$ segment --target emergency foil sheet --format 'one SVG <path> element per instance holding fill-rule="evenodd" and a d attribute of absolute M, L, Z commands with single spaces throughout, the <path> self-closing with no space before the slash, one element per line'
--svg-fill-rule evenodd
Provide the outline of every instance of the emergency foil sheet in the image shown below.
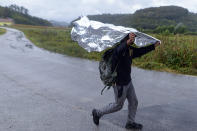
<path fill-rule="evenodd" d="M 96 21 L 90 20 L 85 16 L 83 17 L 81 17 L 81 19 L 74 22 L 73 23 L 73 27 L 71 31 L 71 36 L 72 40 L 77 41 L 79 45 L 89 52 L 95 51 L 100 52 L 106 49 L 107 48 L 111 47 L 115 44 L 119 42 L 127 35 L 132 32 L 136 34 L 135 42 L 134 43 L 139 47 L 145 46 L 148 44 L 153 44 L 160 40 L 157 39 L 144 33 L 140 32 L 133 28 L 129 28 L 121 26 L 116 26 L 112 24 L 106 24 Z"/>

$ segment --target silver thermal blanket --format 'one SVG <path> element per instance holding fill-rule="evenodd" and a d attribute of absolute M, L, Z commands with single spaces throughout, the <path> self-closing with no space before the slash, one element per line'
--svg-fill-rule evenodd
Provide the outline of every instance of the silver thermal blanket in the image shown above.
<path fill-rule="evenodd" d="M 144 33 L 140 32 L 133 28 L 129 28 L 121 26 L 116 26 L 112 24 L 107 24 L 96 21 L 90 20 L 85 16 L 80 19 L 74 22 L 73 25 L 74 25 L 71 32 L 71 36 L 72 40 L 77 41 L 79 45 L 89 52 L 94 51 L 100 52 L 106 49 L 107 48 L 111 47 L 115 44 L 121 41 L 127 35 L 132 32 L 136 34 L 135 42 L 134 43 L 139 47 L 145 46 L 148 44 L 153 44 L 160 40 L 157 39 L 151 36 Z"/>

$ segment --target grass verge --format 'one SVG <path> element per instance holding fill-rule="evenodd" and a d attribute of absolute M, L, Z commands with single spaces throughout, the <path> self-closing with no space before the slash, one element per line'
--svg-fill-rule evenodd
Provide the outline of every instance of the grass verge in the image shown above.
<path fill-rule="evenodd" d="M 4 34 L 5 32 L 6 34 L 6 29 L 0 28 L 0 35 Z"/>
<path fill-rule="evenodd" d="M 169 36 L 155 35 L 151 34 L 155 37 L 161 40 L 162 42 L 161 46 L 154 51 L 134 60 L 133 62 L 135 66 L 142 68 L 147 69 L 177 73 L 193 75 L 197 75 L 197 37 L 190 35 L 173 35 Z M 82 48 L 75 42 L 71 40 L 70 34 L 71 28 L 65 28 L 43 27 L 39 27 L 19 25 L 12 26 L 24 32 L 28 39 L 29 39 L 37 46 L 51 51 L 76 57 L 91 59 L 95 60 L 99 60 L 103 52 L 99 53 L 97 52 L 93 52 L 89 53 Z"/>

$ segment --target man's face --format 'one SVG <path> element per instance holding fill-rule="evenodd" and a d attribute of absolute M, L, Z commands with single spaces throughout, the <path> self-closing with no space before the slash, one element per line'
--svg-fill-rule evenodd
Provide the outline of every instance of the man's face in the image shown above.
<path fill-rule="evenodd" d="M 132 45 L 134 43 L 136 35 L 134 33 L 130 33 L 129 36 L 129 40 L 128 38 L 127 43 L 128 45 Z"/>
<path fill-rule="evenodd" d="M 129 39 L 132 39 L 136 37 L 137 36 L 133 33 L 130 33 L 129 35 Z"/>

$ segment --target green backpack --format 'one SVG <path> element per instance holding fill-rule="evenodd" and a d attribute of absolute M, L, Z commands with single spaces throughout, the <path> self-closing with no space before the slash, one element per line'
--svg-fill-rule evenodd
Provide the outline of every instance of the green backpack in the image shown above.
<path fill-rule="evenodd" d="M 106 87 L 109 87 L 106 89 L 110 89 L 110 87 L 114 85 L 116 81 L 117 74 L 116 69 L 118 65 L 118 63 L 116 66 L 114 71 L 112 71 L 112 58 L 114 50 L 116 46 L 115 46 L 111 48 L 106 51 L 105 52 L 102 56 L 101 61 L 100 59 L 99 66 L 100 78 L 105 86 L 102 90 L 101 92 L 101 96 Z"/>

